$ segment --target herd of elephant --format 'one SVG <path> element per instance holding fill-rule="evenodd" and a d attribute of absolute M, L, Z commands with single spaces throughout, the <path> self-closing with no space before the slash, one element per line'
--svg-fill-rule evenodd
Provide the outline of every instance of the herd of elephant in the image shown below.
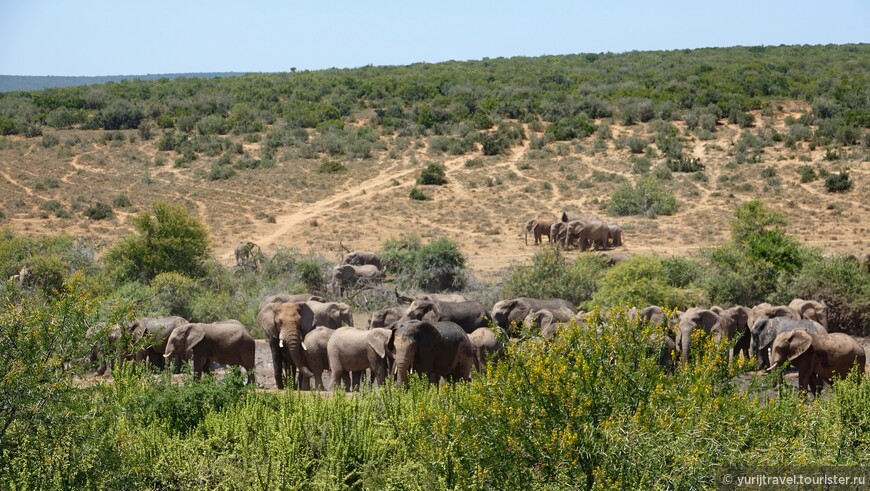
<path fill-rule="evenodd" d="M 602 250 L 623 245 L 622 228 L 616 223 L 603 221 L 593 214 L 563 211 L 559 220 L 535 219 L 529 220 L 525 225 L 525 242 L 528 246 L 528 234 L 532 231 L 535 246 L 542 243 L 543 237 L 547 237 L 549 242 L 560 245 L 567 249 L 573 246 L 577 247 L 582 251 L 591 247 L 597 250 Z"/>
<path fill-rule="evenodd" d="M 365 329 L 354 327 L 351 309 L 346 303 L 330 302 L 309 294 L 274 294 L 261 300 L 257 321 L 264 331 L 271 352 L 275 384 L 280 390 L 290 385 L 302 389 L 325 388 L 323 373 L 329 370 L 331 387 L 344 386 L 348 391 L 361 384 L 366 373 L 370 384 L 381 386 L 389 376 L 400 385 L 407 385 L 410 372 L 422 373 L 432 384 L 445 380 L 470 380 L 472 370 L 485 371 L 487 364 L 504 356 L 505 344 L 521 326 L 525 333 L 537 332 L 549 342 L 565 326 L 595 314 L 579 311 L 569 302 L 561 299 L 514 298 L 499 301 L 488 310 L 481 302 L 455 294 L 417 296 L 409 305 L 384 308 L 373 313 Z M 689 360 L 692 332 L 699 328 L 716 339 L 731 341 L 733 356 L 757 357 L 760 367 L 769 371 L 789 363 L 798 369 L 799 389 L 818 393 L 822 382 L 831 382 L 834 377 L 845 377 L 856 364 L 863 373 L 867 361 L 863 347 L 852 337 L 843 333 L 828 333 L 827 305 L 817 301 L 796 299 L 788 305 L 776 306 L 764 303 L 753 307 L 709 308 L 695 307 L 669 313 L 657 306 L 629 310 L 628 317 L 636 322 L 667 326 L 667 335 L 649 339 L 660 352 L 659 361 L 669 369 Z M 137 320 L 127 327 L 134 340 L 148 336 L 147 346 L 126 359 L 147 360 L 163 369 L 166 359 L 173 359 L 177 372 L 185 360 L 190 359 L 197 377 L 216 363 L 242 366 L 253 381 L 255 343 L 245 327 L 235 319 L 211 324 L 190 323 L 179 317 L 159 317 Z M 599 329 L 605 328 L 609 320 L 600 318 Z"/>

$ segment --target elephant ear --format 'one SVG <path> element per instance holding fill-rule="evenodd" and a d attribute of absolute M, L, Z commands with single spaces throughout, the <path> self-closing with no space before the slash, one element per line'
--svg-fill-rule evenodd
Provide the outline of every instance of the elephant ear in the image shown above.
<path fill-rule="evenodd" d="M 201 341 L 205 338 L 205 329 L 202 325 L 198 324 L 187 324 L 191 327 L 187 331 L 187 351 L 189 351 Z"/>
<path fill-rule="evenodd" d="M 711 329 L 719 320 L 719 315 L 715 311 L 709 310 L 705 310 L 700 313 L 700 323 L 709 334 Z"/>
<path fill-rule="evenodd" d="M 378 357 L 382 359 L 385 358 L 388 346 L 387 346 L 392 338 L 394 331 L 387 333 L 389 332 L 378 330 L 374 330 L 369 333 L 367 342 L 374 350 Z"/>
<path fill-rule="evenodd" d="M 341 314 L 342 314 L 341 310 L 338 305 L 333 303 L 328 305 L 326 309 L 327 311 L 326 313 L 328 318 L 332 321 L 340 324 Z"/>
<path fill-rule="evenodd" d="M 792 361 L 804 354 L 812 345 L 812 337 L 807 331 L 801 330 L 795 330 L 790 337 L 788 347 L 788 354 L 789 352 L 788 360 Z"/>

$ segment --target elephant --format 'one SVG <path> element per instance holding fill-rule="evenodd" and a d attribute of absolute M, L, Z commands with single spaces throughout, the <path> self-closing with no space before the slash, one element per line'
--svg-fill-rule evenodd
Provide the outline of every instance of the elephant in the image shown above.
<path fill-rule="evenodd" d="M 353 265 L 374 265 L 379 271 L 383 271 L 384 268 L 382 260 L 375 252 L 369 251 L 353 251 L 344 256 L 342 264 Z"/>
<path fill-rule="evenodd" d="M 326 299 L 312 294 L 299 294 L 279 293 L 266 296 L 260 302 L 258 311 L 263 309 L 264 306 L 270 303 L 281 303 L 285 302 L 298 303 L 303 303 L 311 300 L 321 302 L 326 302 Z"/>
<path fill-rule="evenodd" d="M 592 214 L 577 212 L 567 211 L 563 211 L 561 215 L 561 222 L 565 223 L 578 220 L 583 221 L 601 221 L 596 215 Z"/>
<path fill-rule="evenodd" d="M 744 357 L 749 358 L 749 350 L 751 337 L 748 322 L 751 309 L 743 306 L 736 306 L 723 310 L 719 315 L 719 319 L 716 324 L 712 327 L 711 331 L 716 341 L 729 340 L 737 339 L 732 350 L 729 354 L 729 359 L 734 359 L 732 358 L 742 351 Z"/>
<path fill-rule="evenodd" d="M 504 355 L 505 346 L 500 340 L 492 328 L 486 327 L 481 327 L 467 335 L 474 349 L 474 366 L 477 371 L 481 373 L 485 373 L 487 363 L 497 361 Z"/>
<path fill-rule="evenodd" d="M 92 367 L 96 364 L 96 373 L 101 376 L 105 374 L 108 369 L 114 369 L 117 355 L 117 362 L 119 366 L 125 361 L 133 360 L 133 355 L 129 354 L 127 349 L 121 346 L 122 340 L 124 333 L 120 326 L 116 325 L 109 328 L 101 322 L 87 329 L 86 338 L 92 345 L 90 351 L 83 361 Z M 128 336 L 127 342 L 131 341 Z"/>
<path fill-rule="evenodd" d="M 320 302 L 312 300 L 307 302 L 274 302 L 263 305 L 258 314 L 258 324 L 263 328 L 272 353 L 273 367 L 276 385 L 279 389 L 283 389 L 285 381 L 296 381 L 301 389 L 307 389 L 309 381 L 313 375 L 308 368 L 303 354 L 302 339 L 317 326 L 324 326 L 334 330 L 344 324 L 353 326 L 353 317 L 348 304 L 333 302 Z M 294 377 L 298 369 L 298 377 Z"/>
<path fill-rule="evenodd" d="M 791 301 L 788 306 L 798 314 L 801 319 L 809 319 L 819 323 L 827 330 L 828 328 L 828 307 L 823 301 L 807 300 L 796 298 Z"/>
<path fill-rule="evenodd" d="M 235 247 L 234 252 L 237 267 L 254 269 L 254 271 L 258 270 L 260 261 L 263 256 L 262 252 L 259 246 L 253 242 L 247 241 L 249 242 L 241 242 Z"/>
<path fill-rule="evenodd" d="M 464 302 L 470 300 L 463 295 L 456 293 L 427 293 L 425 294 L 421 294 L 416 296 L 415 300 L 426 300 L 457 303 L 458 302 Z"/>
<path fill-rule="evenodd" d="M 468 334 L 478 328 L 487 326 L 491 318 L 485 307 L 479 301 L 451 302 L 446 302 L 427 300 L 415 300 L 408 308 L 401 320 L 427 320 L 432 322 L 441 321 L 447 321 L 456 323 Z"/>
<path fill-rule="evenodd" d="M 622 236 L 622 228 L 617 224 L 613 222 L 605 222 L 608 229 L 608 241 L 606 245 L 609 246 L 618 247 L 623 245 Z"/>
<path fill-rule="evenodd" d="M 360 265 L 343 264 L 337 266 L 333 269 L 331 285 L 334 292 L 339 295 L 343 295 L 347 290 L 355 288 L 361 283 L 379 283 L 382 278 L 382 272 L 375 266 L 370 264 Z"/>
<path fill-rule="evenodd" d="M 539 299 L 524 297 L 518 297 L 516 298 L 503 300 L 496 303 L 492 309 L 492 318 L 497 325 L 503 329 L 510 335 L 512 330 L 512 324 L 521 325 L 529 314 L 533 311 L 537 310 L 546 309 L 554 310 L 564 307 L 575 313 L 578 311 L 571 303 L 566 300 L 560 299 Z"/>
<path fill-rule="evenodd" d="M 382 386 L 389 371 L 389 364 L 390 360 L 387 349 L 387 343 L 393 333 L 391 329 L 381 328 L 373 328 L 369 330 L 362 330 L 352 327 L 342 327 L 337 329 L 330 339 L 327 347 L 329 364 L 332 376 L 332 387 L 338 387 L 342 379 L 345 381 L 345 386 L 349 391 L 354 385 L 358 386 L 360 377 L 355 376 L 353 383 L 346 377 L 351 373 L 365 374 L 366 369 L 370 370 L 370 382 L 377 387 Z"/>
<path fill-rule="evenodd" d="M 845 257 L 851 258 L 856 261 L 861 265 L 862 265 L 866 272 L 870 273 L 870 253 L 865 252 L 861 253 L 853 253 Z"/>
<path fill-rule="evenodd" d="M 799 388 L 803 391 L 811 390 L 814 395 L 821 389 L 816 385 L 817 377 L 830 382 L 833 377 L 845 378 L 854 366 L 863 374 L 866 363 L 866 354 L 862 346 L 852 337 L 843 333 L 820 334 L 800 329 L 778 333 L 771 346 L 771 365 L 768 372 L 789 362 L 798 369 Z"/>
<path fill-rule="evenodd" d="M 798 320 L 785 317 L 773 317 L 759 321 L 751 332 L 750 349 L 750 353 L 756 355 L 762 369 L 766 368 L 770 366 L 769 355 L 768 350 L 777 336 L 781 333 L 801 329 L 812 333 L 823 334 L 827 334 L 827 330 L 822 326 L 816 322 L 808 319 Z"/>
<path fill-rule="evenodd" d="M 533 231 L 534 239 L 534 244 L 537 245 L 542 243 L 542 236 L 547 236 L 548 241 L 552 241 L 550 234 L 551 228 L 554 222 L 550 220 L 533 219 L 526 222 L 525 227 L 525 245 L 528 245 L 528 233 Z"/>
<path fill-rule="evenodd" d="M 432 322 L 416 320 L 403 320 L 396 324 L 387 343 L 387 350 L 395 361 L 395 371 L 398 385 L 407 387 L 409 371 L 413 370 L 427 375 L 429 383 L 437 384 L 442 376 L 450 380 L 464 379 L 469 381 L 474 363 L 474 348 L 465 331 L 455 322 Z"/>
<path fill-rule="evenodd" d="M 597 254 L 602 257 L 608 266 L 612 266 L 620 263 L 629 259 L 633 257 L 633 255 L 629 253 L 624 252 L 604 251 L 599 251 Z"/>
<path fill-rule="evenodd" d="M 317 326 L 305 335 L 301 344 L 306 365 L 313 375 L 315 386 L 318 389 L 324 389 L 323 378 L 323 371 L 329 367 L 328 350 L 327 344 L 336 331 L 325 326 Z"/>
<path fill-rule="evenodd" d="M 564 243 L 567 236 L 567 222 L 561 221 L 563 222 L 557 222 L 552 225 L 550 230 L 550 234 L 549 238 L 551 243 L 560 244 Z"/>
<path fill-rule="evenodd" d="M 271 350 L 275 382 L 278 389 L 283 389 L 286 381 L 293 384 L 295 379 L 296 369 L 300 370 L 300 380 L 308 380 L 313 374 L 307 369 L 301 345 L 302 341 L 307 333 L 302 331 L 302 317 L 303 303 L 289 302 L 272 302 L 263 306 L 258 313 L 258 323 L 264 331 Z"/>
<path fill-rule="evenodd" d="M 552 339 L 558 329 L 566 323 L 570 323 L 575 317 L 575 312 L 565 306 L 554 309 L 546 309 L 534 310 L 527 315 L 523 322 L 523 326 L 528 330 L 539 330 L 542 336 L 548 340 Z"/>
<path fill-rule="evenodd" d="M 751 331 L 755 331 L 755 326 L 764 319 L 779 317 L 783 317 L 796 320 L 800 319 L 799 314 L 787 306 L 773 306 L 768 303 L 762 303 L 753 307 L 750 311 L 748 322 Z"/>
<path fill-rule="evenodd" d="M 397 306 L 395 307 L 389 307 L 378 310 L 373 313 L 368 325 L 368 329 L 377 328 L 385 328 L 400 320 L 408 308 L 401 306 Z"/>
<path fill-rule="evenodd" d="M 175 329 L 190 322 L 180 316 L 168 316 L 166 317 L 148 317 L 135 320 L 127 327 L 132 335 L 133 344 L 145 346 L 134 354 L 134 360 L 139 361 L 147 360 L 150 364 L 162 369 L 166 366 L 164 355 L 168 338 Z M 173 369 L 174 373 L 180 373 L 182 365 L 187 359 L 184 352 L 179 352 L 174 359 L 175 363 Z"/>
<path fill-rule="evenodd" d="M 192 353 L 194 376 L 198 379 L 204 371 L 209 372 L 212 362 L 222 363 L 228 365 L 237 365 L 245 368 L 249 384 L 254 381 L 255 353 L 255 341 L 244 326 L 238 320 L 227 320 L 209 324 L 197 323 L 188 323 L 174 329 L 168 338 L 164 358 L 171 358 L 186 353 Z"/>
<path fill-rule="evenodd" d="M 679 320 L 679 316 L 684 313 L 680 311 L 675 311 L 669 315 L 660 307 L 656 305 L 651 305 L 638 310 L 634 316 L 629 314 L 630 318 L 635 319 L 641 322 L 645 322 L 651 325 L 665 325 L 669 328 L 675 328 L 678 324 Z"/>
<path fill-rule="evenodd" d="M 587 243 L 597 249 L 607 249 L 609 231 L 607 226 L 604 222 L 598 221 L 588 221 L 576 220 L 567 223 L 567 230 L 564 245 L 567 248 L 576 243 L 581 251 L 587 249 Z"/>
<path fill-rule="evenodd" d="M 680 352 L 681 361 L 682 365 L 687 363 L 691 340 L 691 332 L 700 326 L 708 335 L 720 317 L 712 310 L 698 307 L 694 307 L 689 309 L 679 317 L 679 321 L 676 332 L 675 342 L 677 351 Z"/>

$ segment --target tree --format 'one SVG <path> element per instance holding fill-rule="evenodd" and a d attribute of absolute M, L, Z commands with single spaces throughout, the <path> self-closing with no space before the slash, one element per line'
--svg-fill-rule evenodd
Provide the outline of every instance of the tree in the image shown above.
<path fill-rule="evenodd" d="M 106 258 L 108 268 L 116 278 L 123 281 L 132 280 L 147 282 L 162 272 L 175 272 L 192 277 L 202 276 L 204 269 L 203 264 L 209 253 L 209 239 L 207 231 L 199 219 L 191 215 L 181 206 L 159 201 L 154 203 L 153 215 L 145 211 L 133 217 L 133 224 L 138 234 L 124 238 L 109 251 Z"/>
<path fill-rule="evenodd" d="M 782 231 L 787 222 L 782 212 L 770 209 L 765 205 L 763 201 L 755 199 L 738 206 L 730 223 L 732 234 L 732 238 L 735 243 L 745 243 L 751 235 L 756 235 L 769 230 Z"/>

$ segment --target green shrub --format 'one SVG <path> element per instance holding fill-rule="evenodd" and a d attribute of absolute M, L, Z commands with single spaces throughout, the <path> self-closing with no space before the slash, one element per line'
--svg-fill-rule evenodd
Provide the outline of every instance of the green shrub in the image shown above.
<path fill-rule="evenodd" d="M 417 236 L 404 236 L 398 239 L 392 239 L 385 242 L 381 254 L 386 270 L 395 275 L 397 283 L 404 288 L 411 288 L 431 292 L 450 290 L 463 290 L 468 280 L 468 274 L 465 268 L 465 259 L 455 242 L 445 238 L 436 239 L 424 245 Z"/>
<path fill-rule="evenodd" d="M 422 171 L 416 182 L 417 184 L 424 185 L 442 185 L 447 183 L 444 165 L 433 163 L 429 163 Z"/>
<path fill-rule="evenodd" d="M 318 168 L 318 173 L 329 174 L 334 174 L 343 172 L 347 171 L 347 167 L 343 164 L 337 161 L 328 161 L 322 163 Z"/>
<path fill-rule="evenodd" d="M 203 264 L 209 252 L 209 239 L 207 229 L 196 217 L 191 215 L 181 206 L 159 201 L 153 204 L 153 214 L 143 211 L 132 218 L 132 223 L 136 231 L 135 235 L 124 237 L 106 253 L 107 266 L 119 283 L 130 280 L 148 281 L 163 272 L 175 272 L 195 278 L 203 273 Z"/>
<path fill-rule="evenodd" d="M 113 203 L 112 205 L 116 208 L 124 208 L 132 206 L 132 204 L 128 196 L 122 194 L 117 196 L 113 199 Z"/>
<path fill-rule="evenodd" d="M 270 283 L 275 283 L 275 291 L 284 291 L 292 293 L 315 292 L 325 292 L 327 263 L 322 257 L 311 254 L 305 254 L 293 249 L 279 248 L 271 259 L 263 263 L 262 274 Z"/>
<path fill-rule="evenodd" d="M 409 196 L 412 200 L 423 201 L 430 200 L 431 198 L 425 194 L 423 190 L 415 186 L 410 190 Z"/>
<path fill-rule="evenodd" d="M 800 183 L 806 183 L 814 181 L 818 179 L 818 175 L 813 167 L 809 165 L 803 165 L 798 168 L 798 172 L 800 175 Z"/>
<path fill-rule="evenodd" d="M 571 117 L 560 118 L 554 121 L 547 127 L 545 134 L 553 140 L 560 141 L 569 141 L 578 138 L 583 138 L 589 136 L 595 131 L 595 127 L 590 123 L 585 115 L 581 114 Z"/>
<path fill-rule="evenodd" d="M 652 216 L 663 215 L 672 215 L 679 207 L 677 200 L 672 194 L 662 189 L 657 180 L 652 176 L 642 176 L 637 179 L 636 185 L 626 182 L 617 186 L 606 206 L 608 213 L 619 216 L 636 215 Z"/>
<path fill-rule="evenodd" d="M 702 171 L 705 169 L 705 165 L 696 157 L 690 157 L 682 156 L 676 159 L 672 158 L 669 158 L 666 163 L 667 168 L 674 172 L 680 172 L 689 173 Z"/>
<path fill-rule="evenodd" d="M 852 186 L 852 183 L 847 172 L 845 171 L 835 174 L 829 174 L 825 179 L 825 189 L 829 192 L 845 192 L 850 190 Z"/>
<path fill-rule="evenodd" d="M 98 202 L 93 205 L 89 206 L 83 213 L 86 217 L 92 220 L 105 220 L 114 218 L 114 213 L 111 206 L 105 204 L 100 202 Z"/>
<path fill-rule="evenodd" d="M 213 163 L 209 172 L 206 177 L 208 181 L 227 180 L 231 178 L 236 175 L 236 171 L 231 166 L 225 165 L 220 165 L 218 162 Z"/>
<path fill-rule="evenodd" d="M 502 298 L 528 297 L 537 298 L 563 298 L 578 306 L 591 299 L 607 266 L 605 261 L 599 256 L 590 254 L 582 255 L 570 262 L 556 247 L 544 247 L 533 255 L 531 265 L 510 266 L 506 274 L 502 291 Z"/>
<path fill-rule="evenodd" d="M 588 304 L 603 309 L 607 309 L 627 304 L 639 307 L 644 307 L 648 305 L 657 305 L 670 308 L 678 308 L 682 310 L 703 303 L 703 299 L 667 284 L 668 275 L 662 261 L 656 258 L 643 256 L 638 256 L 619 263 L 605 272 L 600 280 L 599 287 Z"/>

